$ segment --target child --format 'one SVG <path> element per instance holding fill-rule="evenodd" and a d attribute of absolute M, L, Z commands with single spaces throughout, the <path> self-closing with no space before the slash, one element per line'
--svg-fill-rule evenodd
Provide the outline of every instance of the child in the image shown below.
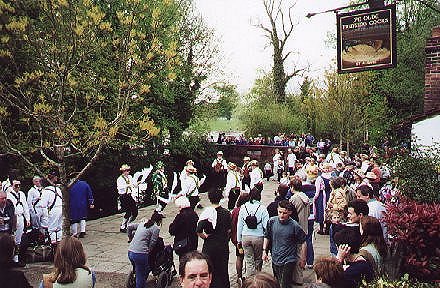
<path fill-rule="evenodd" d="M 339 211 L 333 211 L 331 214 L 331 222 L 329 231 L 330 241 L 330 252 L 333 256 L 337 256 L 338 249 L 335 243 L 333 238 L 335 233 L 342 230 L 344 226 L 341 222 L 341 218 L 340 213 L 337 212 Z"/>

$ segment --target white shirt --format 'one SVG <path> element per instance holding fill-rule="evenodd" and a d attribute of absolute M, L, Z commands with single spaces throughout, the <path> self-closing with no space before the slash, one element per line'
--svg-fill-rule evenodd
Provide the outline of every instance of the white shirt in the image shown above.
<path fill-rule="evenodd" d="M 249 175 L 250 175 L 250 189 L 254 188 L 255 184 L 262 182 L 263 178 L 263 173 L 259 167 L 254 167 L 256 168 L 253 168 Z"/>
<path fill-rule="evenodd" d="M 123 176 L 125 175 L 120 175 L 117 179 L 117 186 L 118 194 L 120 195 L 127 194 L 131 194 L 133 198 L 134 196 L 134 192 L 137 192 L 133 189 L 138 186 L 136 185 L 138 184 L 134 183 L 133 177 L 131 175 Z"/>
<path fill-rule="evenodd" d="M 368 215 L 376 218 L 379 220 L 383 218 L 384 214 L 385 210 L 386 211 L 385 207 L 382 202 L 375 200 L 377 199 L 371 199 L 367 202 L 369 209 L 369 213 Z"/>
<path fill-rule="evenodd" d="M 192 196 L 198 196 L 199 192 L 198 190 L 200 186 L 205 182 L 206 177 L 203 177 L 200 181 L 199 179 L 196 175 L 192 174 L 190 174 L 183 180 L 181 184 L 182 190 L 179 194 L 182 195 L 186 195 L 187 197 Z"/>
<path fill-rule="evenodd" d="M 287 157 L 288 165 L 289 168 L 294 167 L 295 167 L 295 163 L 297 159 L 295 154 L 293 153 L 289 153 Z"/>
<path fill-rule="evenodd" d="M 214 168 L 217 164 L 218 163 L 220 162 L 222 166 L 222 169 L 225 170 L 227 169 L 227 165 L 226 160 L 221 158 L 222 159 L 216 158 L 212 163 L 212 167 Z"/>
<path fill-rule="evenodd" d="M 273 157 L 274 168 L 275 167 L 279 166 L 278 165 L 278 161 L 281 159 L 281 155 L 278 153 L 276 153 Z"/>
<path fill-rule="evenodd" d="M 332 152 L 328 154 L 324 162 L 331 163 L 334 168 L 335 168 L 337 163 L 343 163 L 343 162 L 339 154 L 337 153 Z"/>
<path fill-rule="evenodd" d="M 41 199 L 41 195 L 42 193 L 43 187 L 38 187 L 34 185 L 28 192 L 27 199 L 27 203 L 30 210 L 33 210 L 36 202 Z"/>
<path fill-rule="evenodd" d="M 27 222 L 31 221 L 30 220 L 29 208 L 26 201 L 26 197 L 24 193 L 21 191 L 16 192 L 12 190 L 10 190 L 7 194 L 7 199 L 11 200 L 14 206 L 15 210 L 15 215 L 20 216 L 24 216 Z"/>
<path fill-rule="evenodd" d="M 41 199 L 38 203 L 37 206 L 43 208 L 47 208 L 47 209 L 51 208 L 62 207 L 62 193 L 60 189 L 60 188 L 52 186 L 48 186 L 43 189 Z"/>
<path fill-rule="evenodd" d="M 237 187 L 241 188 L 241 182 L 240 175 L 235 171 L 229 170 L 227 174 L 226 183 L 225 189 L 224 190 L 227 196 L 231 189 Z"/>

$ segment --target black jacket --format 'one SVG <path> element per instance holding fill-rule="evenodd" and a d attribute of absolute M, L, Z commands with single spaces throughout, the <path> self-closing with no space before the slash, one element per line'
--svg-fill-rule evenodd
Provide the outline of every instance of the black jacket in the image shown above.
<path fill-rule="evenodd" d="M 0 217 L 9 217 L 9 230 L 3 232 L 6 232 L 10 234 L 16 230 L 16 223 L 17 221 L 15 213 L 15 209 L 13 204 L 11 200 L 7 199 L 6 201 L 6 205 L 3 214 L 0 210 Z"/>
<path fill-rule="evenodd" d="M 180 254 L 183 254 L 190 251 L 197 250 L 198 243 L 198 239 L 196 231 L 198 219 L 198 215 L 196 213 L 192 208 L 188 207 L 189 208 L 183 208 L 176 216 L 174 220 L 169 227 L 169 233 L 174 236 L 175 236 L 174 243 L 183 239 L 188 238 L 189 244 L 187 249 Z"/>

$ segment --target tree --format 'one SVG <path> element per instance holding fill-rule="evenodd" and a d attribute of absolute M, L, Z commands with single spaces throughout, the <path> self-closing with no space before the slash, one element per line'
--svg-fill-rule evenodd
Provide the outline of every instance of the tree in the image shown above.
<path fill-rule="evenodd" d="M 144 1 L 140 0 L 122 1 L 113 5 L 87 0 L 70 1 L 59 0 L 55 1 L 19 1 L 8 3 L 0 2 L 0 62 L 2 70 L 0 92 L 0 141 L 6 151 L 18 155 L 36 172 L 42 175 L 49 169 L 54 168 L 59 172 L 63 195 L 64 234 L 69 232 L 69 217 L 68 188 L 96 162 L 105 147 L 122 145 L 143 146 L 160 132 L 150 115 L 157 115 L 157 103 L 151 100 L 152 88 L 159 83 L 164 83 L 163 87 L 174 87 L 174 82 L 178 77 L 182 62 L 175 37 L 181 23 L 178 3 L 171 0 Z M 79 171 L 72 168 L 79 158 L 83 164 Z M 78 172 L 72 181 L 68 181 L 69 172 Z"/>
<path fill-rule="evenodd" d="M 227 85 L 220 85 L 222 86 L 217 85 L 214 89 L 217 91 L 220 96 L 217 103 L 216 104 L 216 108 L 218 112 L 218 116 L 226 118 L 228 120 L 230 120 L 233 112 L 238 103 L 239 99 L 239 95 L 237 91 L 236 90 L 236 86 L 234 85 L 229 85 L 225 84 Z"/>
<path fill-rule="evenodd" d="M 286 73 L 284 66 L 287 59 L 292 51 L 286 52 L 286 45 L 292 34 L 294 28 L 293 15 L 292 16 L 294 5 L 293 4 L 287 8 L 287 14 L 284 9 L 283 0 L 263 0 L 265 11 L 270 23 L 269 28 L 261 23 L 258 27 L 264 31 L 267 38 L 268 38 L 273 50 L 273 56 L 272 78 L 273 80 L 272 89 L 278 103 L 283 103 L 286 99 L 286 85 L 291 78 L 299 74 L 303 70 L 294 68 L 292 72 Z"/>
<path fill-rule="evenodd" d="M 265 136 L 271 136 L 275 133 L 281 132 L 290 133 L 293 131 L 298 132 L 304 132 L 305 128 L 305 122 L 301 115 L 295 111 L 295 99 L 288 98 L 286 103 L 278 103 L 272 93 L 271 84 L 271 74 L 266 74 L 256 80 L 249 94 L 245 97 L 248 101 L 241 110 L 239 117 L 245 129 L 247 135 L 254 136 L 261 134 Z"/>

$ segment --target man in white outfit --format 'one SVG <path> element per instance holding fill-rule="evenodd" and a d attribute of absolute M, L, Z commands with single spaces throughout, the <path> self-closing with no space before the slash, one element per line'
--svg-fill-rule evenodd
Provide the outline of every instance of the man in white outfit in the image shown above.
<path fill-rule="evenodd" d="M 281 155 L 278 148 L 276 148 L 275 151 L 275 153 L 273 157 L 273 171 L 274 179 L 278 173 L 278 170 L 279 162 L 281 159 Z"/>
<path fill-rule="evenodd" d="M 62 193 L 59 187 L 55 186 L 59 178 L 54 174 L 49 174 L 48 179 L 50 184 L 43 189 L 41 199 L 37 205 L 37 207 L 40 207 L 45 210 L 44 213 L 46 213 L 47 217 L 43 216 L 41 226 L 47 230 L 51 240 L 51 243 L 56 245 L 62 238 L 62 224 L 63 220 L 62 213 Z"/>
<path fill-rule="evenodd" d="M 287 163 L 288 161 L 288 173 L 289 171 L 290 175 L 294 175 L 295 169 L 295 164 L 297 159 L 295 154 L 293 152 L 291 148 L 288 148 Z"/>
<path fill-rule="evenodd" d="M 257 160 L 252 160 L 250 163 L 251 167 L 250 178 L 251 178 L 250 187 L 249 187 L 250 189 L 254 188 L 256 184 L 262 185 L 263 181 L 263 173 L 261 169 L 259 167 Z"/>
<path fill-rule="evenodd" d="M 203 177 L 200 181 L 196 174 L 197 170 L 196 168 L 192 166 L 188 166 L 186 169 L 187 176 L 184 179 L 181 184 L 182 190 L 177 197 L 181 196 L 185 196 L 189 198 L 191 209 L 195 209 L 200 200 L 199 195 L 199 190 L 198 192 L 199 187 L 203 184 L 206 178 L 207 177 Z M 202 206 L 198 206 L 199 209 Z"/>
<path fill-rule="evenodd" d="M 37 176 L 33 176 L 33 186 L 29 189 L 27 197 L 27 202 L 29 209 L 31 220 L 32 227 L 33 229 L 37 229 L 43 232 L 41 226 L 41 219 L 43 216 L 43 209 L 40 207 L 37 208 L 36 206 L 41 199 L 41 196 L 43 188 L 41 181 L 41 177 Z"/>
<path fill-rule="evenodd" d="M 231 210 L 235 208 L 235 205 L 238 198 L 240 194 L 241 188 L 241 181 L 240 174 L 237 170 L 237 165 L 231 162 L 229 163 L 228 164 L 228 172 L 226 182 L 226 186 L 224 190 L 224 197 L 229 199 L 228 200 L 228 209 Z"/>
<path fill-rule="evenodd" d="M 8 189 L 7 198 L 13 203 L 15 210 L 16 219 L 16 223 L 15 242 L 17 246 L 20 246 L 22 239 L 23 234 L 27 231 L 24 230 L 30 225 L 30 216 L 25 194 L 20 190 L 20 181 L 16 180 L 12 180 L 12 189 Z M 24 259 L 20 259 L 21 263 Z"/>
<path fill-rule="evenodd" d="M 120 199 L 122 211 L 126 211 L 122 221 L 120 228 L 120 232 L 126 233 L 126 228 L 128 223 L 136 219 L 138 213 L 138 209 L 136 203 L 136 198 L 134 194 L 138 184 L 134 182 L 133 177 L 129 175 L 131 167 L 124 163 L 120 168 L 121 174 L 117 179 L 117 188 Z"/>

